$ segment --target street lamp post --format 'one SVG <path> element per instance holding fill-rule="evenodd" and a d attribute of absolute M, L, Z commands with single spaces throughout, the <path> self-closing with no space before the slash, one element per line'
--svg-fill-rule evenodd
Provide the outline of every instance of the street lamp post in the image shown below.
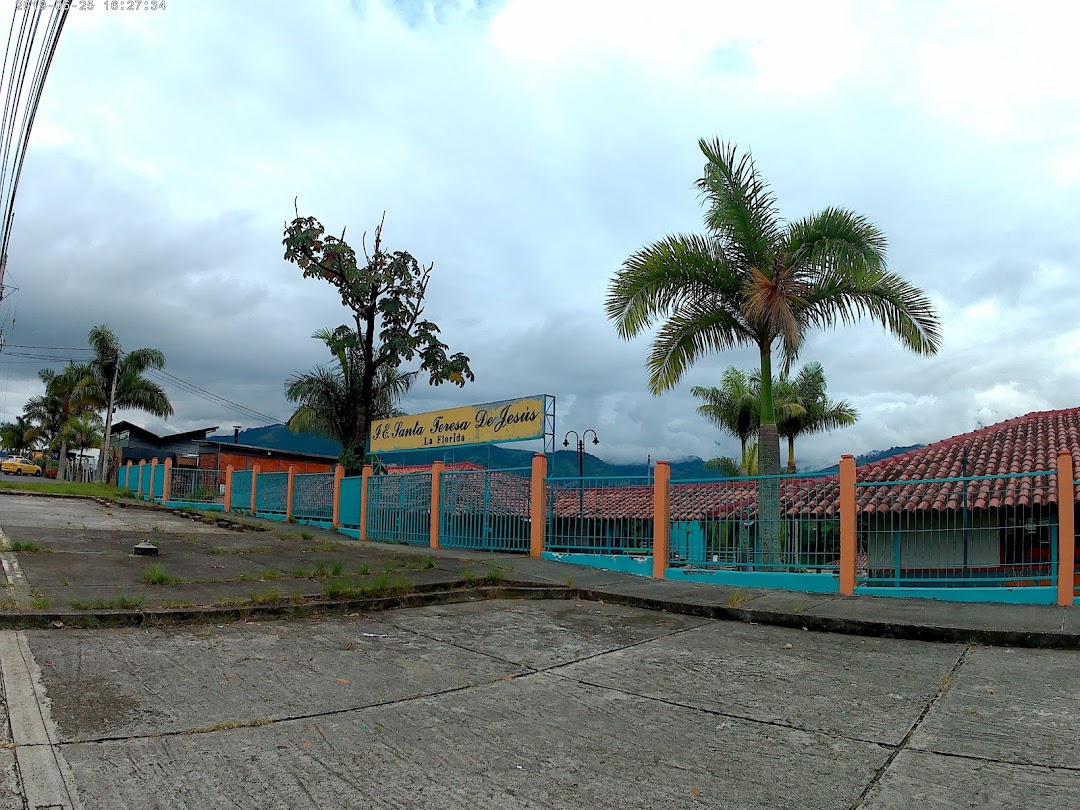
<path fill-rule="evenodd" d="M 575 430 L 568 431 L 564 438 L 564 447 L 570 447 L 569 437 L 572 433 L 575 437 L 579 464 L 579 519 L 583 529 L 584 523 L 583 482 L 583 463 L 585 440 L 590 432 L 593 436 L 592 443 L 595 445 L 599 443 L 598 437 L 595 430 L 591 429 L 587 429 L 580 436 Z"/>

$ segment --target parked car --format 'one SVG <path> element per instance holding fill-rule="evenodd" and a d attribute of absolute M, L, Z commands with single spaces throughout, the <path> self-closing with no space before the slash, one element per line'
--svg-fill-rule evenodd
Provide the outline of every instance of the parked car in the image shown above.
<path fill-rule="evenodd" d="M 0 471 L 7 474 L 43 476 L 42 470 L 40 466 L 24 458 L 18 457 L 13 457 L 5 460 L 0 464 Z"/>

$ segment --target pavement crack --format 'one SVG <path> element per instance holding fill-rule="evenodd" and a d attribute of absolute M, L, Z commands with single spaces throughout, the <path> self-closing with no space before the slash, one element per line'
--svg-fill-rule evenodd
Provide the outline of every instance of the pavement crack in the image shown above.
<path fill-rule="evenodd" d="M 974 646 L 968 645 L 962 651 L 948 672 L 942 679 L 939 688 L 928 700 L 919 715 L 904 736 L 854 802 L 849 806 L 849 810 L 860 807 L 872 791 L 882 780 L 900 754 L 909 747 L 909 742 L 936 703 L 948 690 L 955 681 L 956 675 Z"/>
<path fill-rule="evenodd" d="M 1035 762 L 952 752 L 929 748 L 910 747 L 910 750 L 939 756 L 967 761 L 1005 765 L 1014 767 L 1046 769 L 1047 770 L 1080 773 L 1080 766 L 1056 764 L 1052 765 L 1039 764 Z"/>

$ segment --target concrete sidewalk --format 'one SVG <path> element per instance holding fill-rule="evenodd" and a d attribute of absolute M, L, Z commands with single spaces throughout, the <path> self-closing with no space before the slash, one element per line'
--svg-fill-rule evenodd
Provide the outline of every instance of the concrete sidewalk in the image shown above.
<path fill-rule="evenodd" d="M 85 499 L 16 495 L 0 491 L 0 527 L 6 537 L 2 555 L 9 588 L 0 619 L 5 626 L 91 625 L 157 621 L 217 621 L 252 615 L 297 615 L 331 609 L 382 608 L 512 596 L 583 599 L 701 617 L 857 635 L 1004 646 L 1080 649 L 1080 608 L 833 595 L 666 581 L 517 555 L 358 542 L 326 529 L 222 514 L 182 515 L 137 501 L 109 505 Z M 132 545 L 150 539 L 162 549 L 158 558 L 133 557 Z M 157 565 L 162 582 L 151 583 L 146 570 Z"/>

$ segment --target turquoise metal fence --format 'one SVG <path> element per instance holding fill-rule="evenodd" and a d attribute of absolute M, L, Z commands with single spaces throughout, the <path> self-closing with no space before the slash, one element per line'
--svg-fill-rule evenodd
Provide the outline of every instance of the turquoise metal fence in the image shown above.
<path fill-rule="evenodd" d="M 258 514 L 273 515 L 285 515 L 287 510 L 288 472 L 268 472 L 259 474 L 256 478 L 254 512 Z"/>
<path fill-rule="evenodd" d="M 136 489 L 140 492 L 143 499 L 147 499 L 150 488 L 152 470 L 150 465 L 140 465 L 137 479 L 138 483 Z"/>
<path fill-rule="evenodd" d="M 440 476 L 439 511 L 439 541 L 441 546 L 448 548 L 467 548 L 490 551 L 528 552 L 530 542 L 531 468 L 514 468 L 502 470 L 455 470 L 442 472 Z"/>
<path fill-rule="evenodd" d="M 334 473 L 315 473 L 295 475 L 293 485 L 293 503 L 292 514 L 295 518 L 331 522 L 333 515 Z"/>
<path fill-rule="evenodd" d="M 1016 585 L 1052 585 L 1056 582 L 1058 558 L 1057 486 L 1055 470 L 1013 474 L 898 481 L 869 481 L 856 483 L 858 522 L 857 584 L 874 587 L 1004 587 Z"/>
<path fill-rule="evenodd" d="M 167 500 L 171 502 L 207 504 L 222 504 L 224 497 L 224 488 L 219 471 L 215 470 L 188 468 L 173 468 L 171 475 L 170 488 Z"/>
<path fill-rule="evenodd" d="M 118 468 L 117 473 L 117 487 L 121 489 L 127 488 L 127 484 L 129 468 L 125 465 Z"/>
<path fill-rule="evenodd" d="M 233 472 L 231 482 L 230 509 L 245 512 L 251 512 L 251 500 L 252 470 L 239 470 Z"/>
<path fill-rule="evenodd" d="M 361 476 L 344 477 L 341 481 L 339 500 L 339 525 L 351 533 L 358 533 L 360 528 L 361 493 L 363 480 Z"/>
<path fill-rule="evenodd" d="M 770 572 L 833 572 L 839 569 L 840 531 L 838 505 L 838 482 L 835 476 L 802 476 L 781 475 L 673 481 L 669 486 L 670 533 L 669 546 L 669 566 Z"/>
<path fill-rule="evenodd" d="M 431 522 L 431 472 L 375 475 L 369 477 L 368 494 L 367 537 L 372 540 L 403 543 L 414 545 L 429 545 Z"/>
<path fill-rule="evenodd" d="M 650 476 L 628 477 L 552 477 L 547 479 L 547 525 L 545 535 L 545 550 L 550 552 L 608 554 L 651 554 L 653 543 L 653 482 Z"/>

